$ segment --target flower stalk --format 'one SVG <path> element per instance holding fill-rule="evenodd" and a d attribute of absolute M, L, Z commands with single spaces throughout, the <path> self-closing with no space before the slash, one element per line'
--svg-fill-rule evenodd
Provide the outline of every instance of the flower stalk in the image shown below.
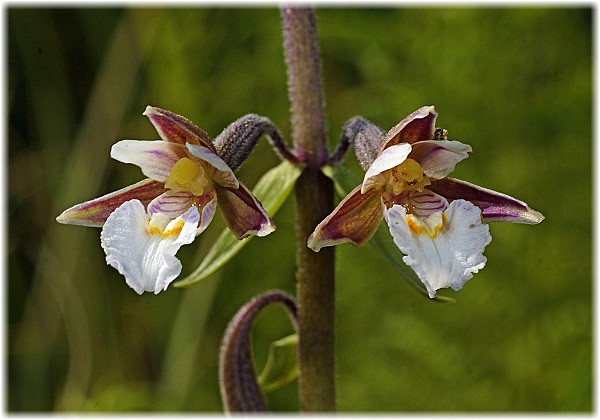
<path fill-rule="evenodd" d="M 297 295 L 299 314 L 299 345 L 298 349 L 299 377 L 298 381 L 300 410 L 304 411 L 321 412 L 335 411 L 334 358 L 334 306 L 335 302 L 334 249 L 329 248 L 318 254 L 306 247 L 307 240 L 317 224 L 333 210 L 333 184 L 320 170 L 328 158 L 326 146 L 324 108 L 321 78 L 321 66 L 317 38 L 316 17 L 313 9 L 284 7 L 282 13 L 285 58 L 288 71 L 288 93 L 291 104 L 292 135 L 296 156 L 306 165 L 297 182 L 295 191 L 297 211 L 296 226 Z"/>

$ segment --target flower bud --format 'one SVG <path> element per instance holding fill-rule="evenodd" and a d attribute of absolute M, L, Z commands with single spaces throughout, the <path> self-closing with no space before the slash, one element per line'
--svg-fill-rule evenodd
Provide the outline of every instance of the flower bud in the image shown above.
<path fill-rule="evenodd" d="M 342 135 L 348 138 L 354 145 L 355 153 L 360 164 L 365 171 L 369 168 L 377 156 L 380 150 L 385 133 L 379 127 L 367 120 L 361 117 L 355 117 L 346 121 L 342 129 Z"/>
<path fill-rule="evenodd" d="M 214 145 L 218 154 L 228 165 L 232 170 L 236 171 L 248 157 L 260 138 L 264 135 L 267 136 L 276 153 L 283 159 L 288 160 L 293 162 L 297 162 L 297 158 L 293 154 L 286 146 L 278 129 L 268 118 L 253 114 L 248 114 L 231 123 L 224 131 L 215 138 Z"/>

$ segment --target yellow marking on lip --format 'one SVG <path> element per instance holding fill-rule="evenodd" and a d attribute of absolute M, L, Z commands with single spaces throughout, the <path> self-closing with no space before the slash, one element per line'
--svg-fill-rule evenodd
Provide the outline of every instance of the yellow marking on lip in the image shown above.
<path fill-rule="evenodd" d="M 437 224 L 432 227 L 420 220 L 412 214 L 407 215 L 405 220 L 409 229 L 413 234 L 418 235 L 425 233 L 432 239 L 436 238 L 438 234 L 444 230 L 446 223 L 446 214 L 442 212 L 441 217 L 441 223 Z"/>
<path fill-rule="evenodd" d="M 406 218 L 406 222 L 410 230 L 413 234 L 419 235 L 423 233 L 425 229 L 424 230 L 423 224 L 419 221 L 413 216 L 411 215 L 407 215 Z"/>
<path fill-rule="evenodd" d="M 146 232 L 153 236 L 155 235 L 164 238 L 171 236 L 178 236 L 185 224 L 185 222 L 181 217 L 171 222 L 165 214 L 154 214 L 148 221 L 148 229 Z"/>
<path fill-rule="evenodd" d="M 172 226 L 165 230 L 162 234 L 163 237 L 170 236 L 178 236 L 180 233 L 185 224 L 184 220 L 183 219 L 179 219 Z"/>
<path fill-rule="evenodd" d="M 152 235 L 161 235 L 161 229 L 158 227 L 150 225 L 149 228 L 149 233 Z"/>

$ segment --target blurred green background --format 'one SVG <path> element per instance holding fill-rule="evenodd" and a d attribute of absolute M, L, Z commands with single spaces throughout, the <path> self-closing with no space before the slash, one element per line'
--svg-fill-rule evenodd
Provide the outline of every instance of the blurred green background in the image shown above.
<path fill-rule="evenodd" d="M 547 217 L 539 226 L 493 224 L 493 240 L 486 250 L 488 265 L 460 292 L 442 291 L 457 303 L 440 304 L 423 297 L 397 274 L 371 247 L 337 247 L 337 380 L 340 412 L 501 412 L 592 411 L 592 8 L 506 8 L 326 8 L 318 10 L 330 146 L 334 146 L 344 120 L 361 114 L 386 130 L 422 105 L 436 105 L 439 125 L 450 130 L 450 138 L 470 144 L 475 152 L 452 175 L 521 198 Z M 158 139 L 142 112 L 149 103 L 187 116 L 214 137 L 233 120 L 250 112 L 268 116 L 289 139 L 290 129 L 279 15 L 275 7 L 247 9 L 108 9 L 7 8 L 8 112 L 8 411 L 221 411 L 217 364 L 220 340 L 230 318 L 254 295 L 276 287 L 294 293 L 293 197 L 275 217 L 278 231 L 252 243 L 215 276 L 189 288 L 137 296 L 105 261 L 97 229 L 60 225 L 53 220 L 63 209 L 142 179 L 139 168 L 109 159 L 110 145 L 121 139 Z M 284 311 L 274 306 L 258 318 L 252 340 L 258 368 L 264 363 L 269 343 L 292 332 Z M 279 160 L 263 140 L 238 174 L 250 186 Z M 180 250 L 185 275 L 195 267 L 223 226 L 220 216 L 195 243 Z M 271 410 L 297 411 L 295 382 L 267 395 Z M 350 152 L 344 162 L 360 178 L 357 162 Z"/>

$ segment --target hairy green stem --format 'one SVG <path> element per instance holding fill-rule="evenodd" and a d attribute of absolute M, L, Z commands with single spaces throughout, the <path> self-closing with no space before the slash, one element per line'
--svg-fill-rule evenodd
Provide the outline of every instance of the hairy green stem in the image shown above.
<path fill-rule="evenodd" d="M 321 173 L 320 168 L 327 162 L 328 156 L 326 145 L 324 110 L 315 11 L 307 8 L 283 8 L 282 13 L 285 57 L 288 70 L 288 92 L 291 104 L 292 134 L 296 155 L 306 166 L 296 184 L 297 219 L 296 223 L 297 259 L 297 296 L 299 315 L 299 398 L 301 411 L 326 412 L 335 410 L 334 351 L 334 307 L 335 303 L 334 248 L 329 247 L 316 254 L 306 246 L 307 239 L 318 223 L 333 210 L 333 186 L 331 181 Z"/>

